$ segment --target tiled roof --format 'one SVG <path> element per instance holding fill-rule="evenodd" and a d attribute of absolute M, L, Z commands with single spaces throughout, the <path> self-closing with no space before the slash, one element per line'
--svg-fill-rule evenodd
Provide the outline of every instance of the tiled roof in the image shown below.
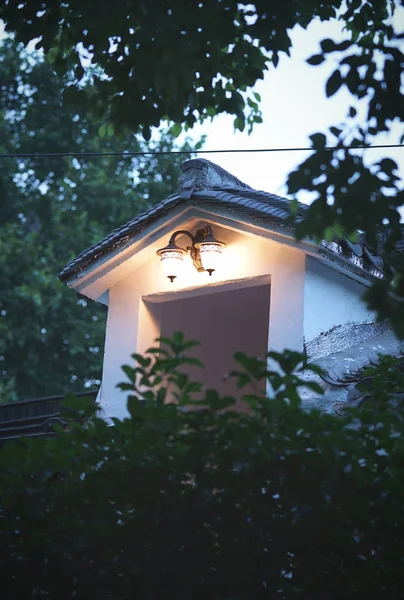
<path fill-rule="evenodd" d="M 181 199 L 175 194 L 167 198 L 153 207 L 112 232 L 102 240 L 82 252 L 61 271 L 58 276 L 64 282 L 103 255 L 118 247 L 123 245 L 141 231 L 144 226 L 150 223 L 179 204 Z"/>
<path fill-rule="evenodd" d="M 18 439 L 22 437 L 34 437 L 54 435 L 54 425 L 57 424 L 64 426 L 68 425 L 63 412 L 62 405 L 65 395 L 58 395 L 0 404 L 0 443 L 5 440 Z M 96 390 L 88 390 L 90 391 L 74 394 L 78 397 L 91 397 L 95 401 L 98 391 Z"/>
<path fill-rule="evenodd" d="M 59 273 L 59 278 L 63 281 L 67 281 L 100 257 L 128 243 L 147 226 L 175 208 L 181 206 L 219 207 L 262 224 L 272 223 L 281 228 L 290 229 L 288 222 L 290 200 L 273 194 L 253 189 L 217 165 L 205 159 L 187 160 L 181 167 L 184 174 L 179 179 L 179 192 L 170 196 L 140 215 L 115 230 L 101 241 L 82 252 Z M 323 242 L 320 246 L 319 254 L 331 260 L 341 260 L 353 271 L 369 277 L 381 277 L 382 259 L 372 252 L 362 243 L 353 244 L 346 239 L 336 243 Z M 299 204 L 299 215 L 303 215 L 307 207 L 303 204 Z"/>
<path fill-rule="evenodd" d="M 308 389 L 302 392 L 303 405 L 307 408 L 317 408 L 328 413 L 342 415 L 346 414 L 347 409 L 360 406 L 364 401 L 372 399 L 372 392 L 374 388 L 373 376 L 368 373 L 368 367 L 377 365 L 380 361 L 380 354 L 387 354 L 397 359 L 396 367 L 404 373 L 404 343 L 396 338 L 388 323 L 349 323 L 334 327 L 305 344 L 306 355 L 309 363 L 315 363 L 323 369 L 323 373 L 319 376 L 306 373 L 307 380 L 315 380 L 323 389 L 324 395 L 320 396 Z M 393 393 L 387 405 L 391 408 L 397 408 L 404 403 L 404 393 Z"/>

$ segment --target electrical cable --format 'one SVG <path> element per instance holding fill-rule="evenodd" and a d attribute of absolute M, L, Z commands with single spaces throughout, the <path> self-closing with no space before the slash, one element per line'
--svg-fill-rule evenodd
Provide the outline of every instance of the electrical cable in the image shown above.
<path fill-rule="evenodd" d="M 404 144 L 377 144 L 375 145 L 360 145 L 340 147 L 333 146 L 321 148 L 307 147 L 277 148 L 234 149 L 202 150 L 188 150 L 160 151 L 156 150 L 144 151 L 124 151 L 119 152 L 115 151 L 107 152 L 49 152 L 27 153 L 0 153 L 0 158 L 32 158 L 71 157 L 88 157 L 109 156 L 130 157 L 150 155 L 180 155 L 199 154 L 252 153 L 281 152 L 308 151 L 317 151 L 350 150 L 392 148 L 404 148 Z"/>

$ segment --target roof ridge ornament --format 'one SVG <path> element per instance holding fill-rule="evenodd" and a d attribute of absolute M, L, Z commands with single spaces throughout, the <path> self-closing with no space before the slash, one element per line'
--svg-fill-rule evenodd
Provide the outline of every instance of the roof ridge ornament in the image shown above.
<path fill-rule="evenodd" d="M 206 159 L 201 158 L 186 160 L 181 166 L 182 174 L 179 179 L 179 195 L 185 199 L 189 199 L 194 191 L 213 189 L 217 187 L 236 187 L 248 189 L 252 188 L 218 165 Z"/>

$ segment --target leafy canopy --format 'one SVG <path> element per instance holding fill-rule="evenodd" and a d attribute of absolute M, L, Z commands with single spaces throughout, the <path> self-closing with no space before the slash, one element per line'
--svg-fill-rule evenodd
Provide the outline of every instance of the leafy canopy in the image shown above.
<path fill-rule="evenodd" d="M 243 4 L 236 0 L 140 0 L 136 2 L 117 1 L 113 6 L 107 0 L 91 3 L 74 0 L 58 3 L 48 0 L 6 0 L 0 11 L 0 18 L 4 19 L 7 31 L 15 32 L 18 40 L 25 44 L 38 37 L 37 46 L 49 54 L 56 68 L 65 75 L 66 98 L 75 102 L 86 102 L 85 94 L 78 84 L 89 76 L 92 80 L 94 94 L 88 107 L 118 127 L 128 126 L 135 131 L 142 129 L 146 138 L 150 136 L 150 128 L 165 120 L 191 128 L 197 121 L 225 112 L 235 116 L 235 123 L 238 128 L 250 127 L 261 120 L 257 97 L 246 91 L 262 78 L 269 60 L 277 64 L 281 52 L 289 52 L 291 44 L 288 30 L 299 24 L 304 27 L 314 18 L 328 19 L 336 14 L 341 1 L 295 0 L 287 2 L 281 0 Z"/>
<path fill-rule="evenodd" d="M 77 391 L 99 381 L 101 373 L 106 311 L 101 306 L 79 297 L 57 278 L 57 273 L 80 252 L 164 197 L 175 191 L 179 167 L 185 157 L 181 156 L 164 156 L 75 158 L 65 157 L 2 159 L 0 179 L 1 214 L 0 257 L 0 402 Z M 99 136 L 100 123 L 62 103 L 62 83 L 49 64 L 34 52 L 26 52 L 13 41 L 5 40 L 0 48 L 0 152 L 69 152 L 118 151 L 123 147 L 128 151 L 157 150 L 170 151 L 178 147 L 170 133 L 164 132 L 149 146 L 130 132 L 118 141 L 110 135 Z M 180 148 L 191 153 L 200 144 L 187 142 Z"/>

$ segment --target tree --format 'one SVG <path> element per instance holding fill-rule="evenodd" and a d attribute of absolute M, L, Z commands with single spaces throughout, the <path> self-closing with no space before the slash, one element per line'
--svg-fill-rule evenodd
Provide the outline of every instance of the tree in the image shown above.
<path fill-rule="evenodd" d="M 75 158 L 63 157 L 1 159 L 0 196 L 1 200 L 0 271 L 0 358 L 1 372 L 0 395 L 1 401 L 29 398 L 83 389 L 100 378 L 105 327 L 105 311 L 99 306 L 77 296 L 57 280 L 57 273 L 78 253 L 174 190 L 179 166 L 184 156 L 164 156 Z M 0 49 L 0 64 L 2 75 L 0 91 L 0 153 L 15 152 L 22 148 L 26 153 L 42 151 L 47 153 L 113 151 L 171 150 L 176 148 L 172 134 L 163 132 L 158 140 L 147 146 L 131 133 L 118 140 L 107 132 L 103 137 L 99 134 L 100 124 L 61 102 L 62 84 L 46 61 L 35 52 L 26 52 L 15 42 L 6 39 Z M 193 146 L 187 141 L 182 149 L 192 154 Z"/>
<path fill-rule="evenodd" d="M 313 599 L 402 598 L 402 525 L 404 517 L 403 421 L 399 413 L 385 411 L 385 403 L 341 419 L 299 409 L 299 389 L 314 384 L 300 379 L 304 364 L 299 353 L 269 354 L 280 370 L 265 373 L 274 391 L 270 402 L 261 393 L 243 397 L 251 407 L 251 414 L 233 411 L 235 398 L 221 397 L 213 390 L 202 392 L 201 385 L 181 373 L 181 365 L 198 362 L 188 353 L 193 344 L 175 333 L 173 339 L 141 356 L 134 355 L 134 366 L 125 367 L 130 416 L 111 427 L 88 410 L 86 428 L 72 422 L 70 433 L 61 432 L 52 439 L 26 439 L 16 443 L 6 443 L 0 452 L 0 573 L 3 596 L 9 600 L 49 598 L 68 599 L 103 598 L 166 600 L 171 598 L 224 600 Z M 266 363 L 238 354 L 238 383 L 261 382 Z M 168 386 L 179 404 L 163 404 Z M 86 407 L 81 398 L 69 410 L 79 409 L 82 418 Z"/>
<path fill-rule="evenodd" d="M 106 0 L 97 3 L 97 8 L 76 0 L 57 6 L 51 1 L 34 0 L 28 1 L 6 0 L 0 11 L 0 18 L 4 19 L 6 30 L 16 34 L 18 40 L 26 44 L 33 40 L 50 56 L 56 69 L 63 73 L 68 89 L 66 93 L 70 100 L 85 102 L 85 93 L 77 84 L 88 75 L 93 79 L 93 92 L 97 101 L 95 110 L 118 125 L 128 125 L 133 131 L 143 127 L 147 136 L 150 127 L 159 125 L 161 119 L 191 127 L 199 118 L 205 119 L 225 111 L 236 117 L 236 126 L 242 130 L 247 122 L 251 126 L 260 119 L 257 97 L 247 92 L 263 75 L 269 61 L 276 65 L 281 52 L 289 53 L 291 41 L 287 32 L 297 24 L 305 28 L 314 17 L 326 20 L 336 16 L 342 0 L 326 0 L 284 1 L 241 3 L 237 0 L 200 1 L 186 0 L 142 0 L 135 3 L 117 2 L 112 13 Z M 384 8 L 371 5 L 378 22 L 384 17 Z"/>
<path fill-rule="evenodd" d="M 316 199 L 296 234 L 333 238 L 346 236 L 356 240 L 360 229 L 366 242 L 384 256 L 384 280 L 376 283 L 367 295 L 368 306 L 377 310 L 381 319 L 389 318 L 399 336 L 404 337 L 404 272 L 399 209 L 404 204 L 403 190 L 397 178 L 397 164 L 386 158 L 375 164 L 366 164 L 360 153 L 344 151 L 345 146 L 370 145 L 379 132 L 391 132 L 394 123 L 397 140 L 403 140 L 401 118 L 404 106 L 401 85 L 404 58 L 400 45 L 403 38 L 399 23 L 393 20 L 397 3 L 392 0 L 323 0 L 281 0 L 241 3 L 237 0 L 199 0 L 145 0 L 131 3 L 115 2 L 113 11 L 105 0 L 94 5 L 76 0 L 58 4 L 48 0 L 6 0 L 0 10 L 7 29 L 25 44 L 35 39 L 65 79 L 65 100 L 83 106 L 120 130 L 142 131 L 147 140 L 151 129 L 163 120 L 173 123 L 173 132 L 224 112 L 234 115 L 236 128 L 252 127 L 260 121 L 259 97 L 251 90 L 270 64 L 277 66 L 280 52 L 289 53 L 291 42 L 288 33 L 295 25 L 306 27 L 314 19 L 337 18 L 345 24 L 345 38 L 342 42 L 329 39 L 322 40 L 318 54 L 308 59 L 314 67 L 327 60 L 338 64 L 324 86 L 328 98 L 345 86 L 352 96 L 352 105 L 347 106 L 347 122 L 331 127 L 327 135 L 318 132 L 312 136 L 313 154 L 289 179 L 289 193 L 304 189 L 315 190 Z M 359 102 L 364 115 L 362 122 L 353 121 Z M 325 150 L 327 144 L 337 147 L 333 153 Z"/>

